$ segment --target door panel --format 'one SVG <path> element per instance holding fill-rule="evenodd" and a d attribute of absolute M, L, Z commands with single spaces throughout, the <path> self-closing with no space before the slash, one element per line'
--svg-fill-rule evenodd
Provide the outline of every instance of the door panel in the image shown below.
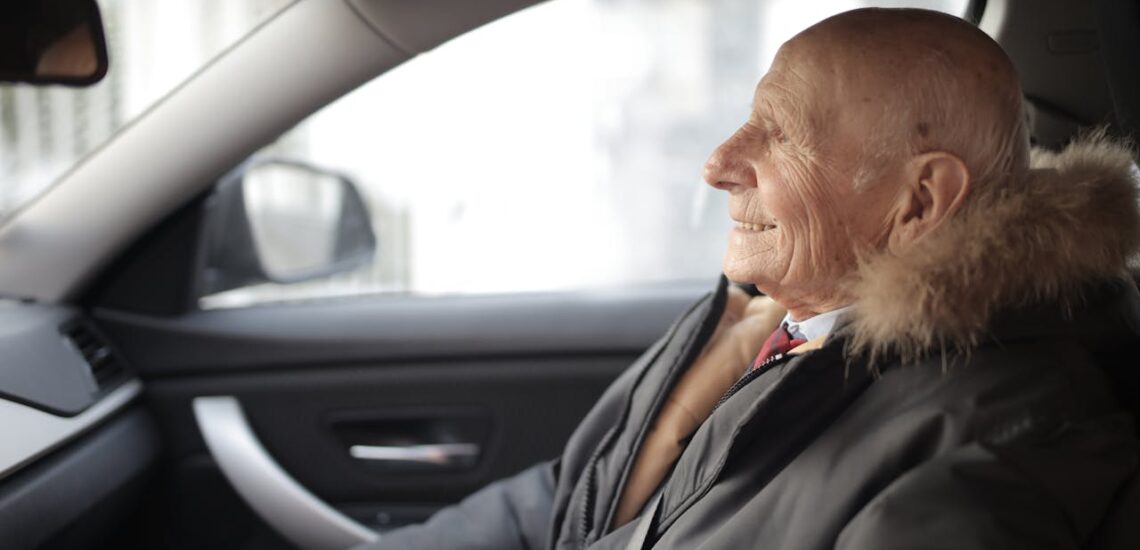
<path fill-rule="evenodd" d="M 229 489 L 223 490 L 193 415 L 192 403 L 195 397 L 224 395 L 236 397 L 255 434 L 273 459 L 304 487 L 333 506 L 377 529 L 413 522 L 491 482 L 558 455 L 569 434 L 605 388 L 685 310 L 712 286 L 691 283 L 618 291 L 448 298 L 380 297 L 190 313 L 179 317 L 158 318 L 105 310 L 96 313 L 101 326 L 116 341 L 146 382 L 146 398 L 166 438 L 173 531 L 189 532 L 177 510 L 197 509 L 193 517 L 207 523 L 220 521 L 208 509 L 237 510 L 226 522 L 255 522 Z M 456 455 L 447 460 L 377 461 L 352 455 L 404 453 L 432 457 L 440 447 Z M 233 547 L 280 544 L 279 539 L 264 534 L 234 539 Z M 261 532 L 258 528 L 229 526 L 217 526 L 228 532 Z"/>
<path fill-rule="evenodd" d="M 314 369 L 191 379 L 160 379 L 148 385 L 148 396 L 161 423 L 169 427 L 171 456 L 188 456 L 205 451 L 192 415 L 191 400 L 196 396 L 229 395 L 238 398 L 257 436 L 281 466 L 311 491 L 331 502 L 358 502 L 368 500 L 419 502 L 450 502 L 494 479 L 508 475 L 538 461 L 555 458 L 572 429 L 612 379 L 632 361 L 631 357 L 606 356 L 575 359 L 517 359 L 408 363 L 381 366 L 326 366 Z M 377 430 L 368 435 L 378 440 L 400 435 L 406 431 L 392 419 L 406 418 L 408 427 L 421 420 L 441 420 L 458 426 L 461 419 L 487 420 L 475 441 L 483 451 L 474 466 L 447 471 L 391 472 L 349 455 L 350 444 L 362 442 L 344 438 L 351 419 L 374 419 Z"/>

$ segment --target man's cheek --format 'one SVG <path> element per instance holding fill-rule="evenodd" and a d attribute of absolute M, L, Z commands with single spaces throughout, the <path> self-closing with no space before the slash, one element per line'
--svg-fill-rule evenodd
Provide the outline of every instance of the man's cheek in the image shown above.
<path fill-rule="evenodd" d="M 808 218 L 808 231 L 804 234 L 802 255 L 805 263 L 805 269 L 819 276 L 836 277 L 850 270 L 854 263 L 854 245 L 849 232 L 837 221 L 837 213 L 823 206 L 819 212 Z"/>
<path fill-rule="evenodd" d="M 818 179 L 818 172 L 817 165 L 808 158 L 804 156 L 795 156 L 783 155 L 778 157 L 779 161 L 773 163 L 774 171 L 782 181 L 794 186 L 799 187 L 809 184 L 813 180 Z"/>
<path fill-rule="evenodd" d="M 763 215 L 758 221 L 766 221 L 783 224 L 788 214 L 788 185 L 786 181 L 777 177 L 769 180 L 768 184 L 760 188 L 759 193 L 759 203 L 762 207 Z"/>
<path fill-rule="evenodd" d="M 765 204 L 770 205 L 770 210 L 777 218 L 777 223 L 797 223 L 797 218 L 802 217 L 802 213 L 811 209 L 811 194 L 816 186 L 812 172 L 803 163 L 788 163 L 777 166 L 774 176 L 775 184 L 765 189 L 766 193 L 762 193 Z"/>

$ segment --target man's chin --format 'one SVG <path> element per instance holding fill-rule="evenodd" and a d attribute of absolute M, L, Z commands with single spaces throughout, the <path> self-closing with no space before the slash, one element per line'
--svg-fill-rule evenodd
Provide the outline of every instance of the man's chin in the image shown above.
<path fill-rule="evenodd" d="M 761 285 L 768 279 L 753 266 L 743 265 L 743 262 L 738 262 L 726 257 L 722 267 L 724 274 L 730 281 L 740 284 L 753 284 L 759 286 Z"/>

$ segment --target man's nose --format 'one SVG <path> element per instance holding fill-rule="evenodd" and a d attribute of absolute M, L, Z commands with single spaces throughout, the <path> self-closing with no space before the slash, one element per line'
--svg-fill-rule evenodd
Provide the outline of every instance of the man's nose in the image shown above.
<path fill-rule="evenodd" d="M 704 166 L 703 176 L 706 183 L 714 188 L 729 191 L 741 186 L 756 186 L 755 174 L 747 160 L 745 140 L 739 130 L 711 153 Z"/>

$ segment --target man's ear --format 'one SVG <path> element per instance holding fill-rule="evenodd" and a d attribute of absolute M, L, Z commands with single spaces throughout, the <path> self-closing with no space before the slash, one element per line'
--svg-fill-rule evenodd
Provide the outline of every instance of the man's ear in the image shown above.
<path fill-rule="evenodd" d="M 947 220 L 962 206 L 971 189 L 971 178 L 968 169 L 962 160 L 953 154 L 939 151 L 917 155 L 906 164 L 905 179 L 901 188 L 892 231 L 888 243 L 889 250 L 895 253 L 903 251 Z"/>

